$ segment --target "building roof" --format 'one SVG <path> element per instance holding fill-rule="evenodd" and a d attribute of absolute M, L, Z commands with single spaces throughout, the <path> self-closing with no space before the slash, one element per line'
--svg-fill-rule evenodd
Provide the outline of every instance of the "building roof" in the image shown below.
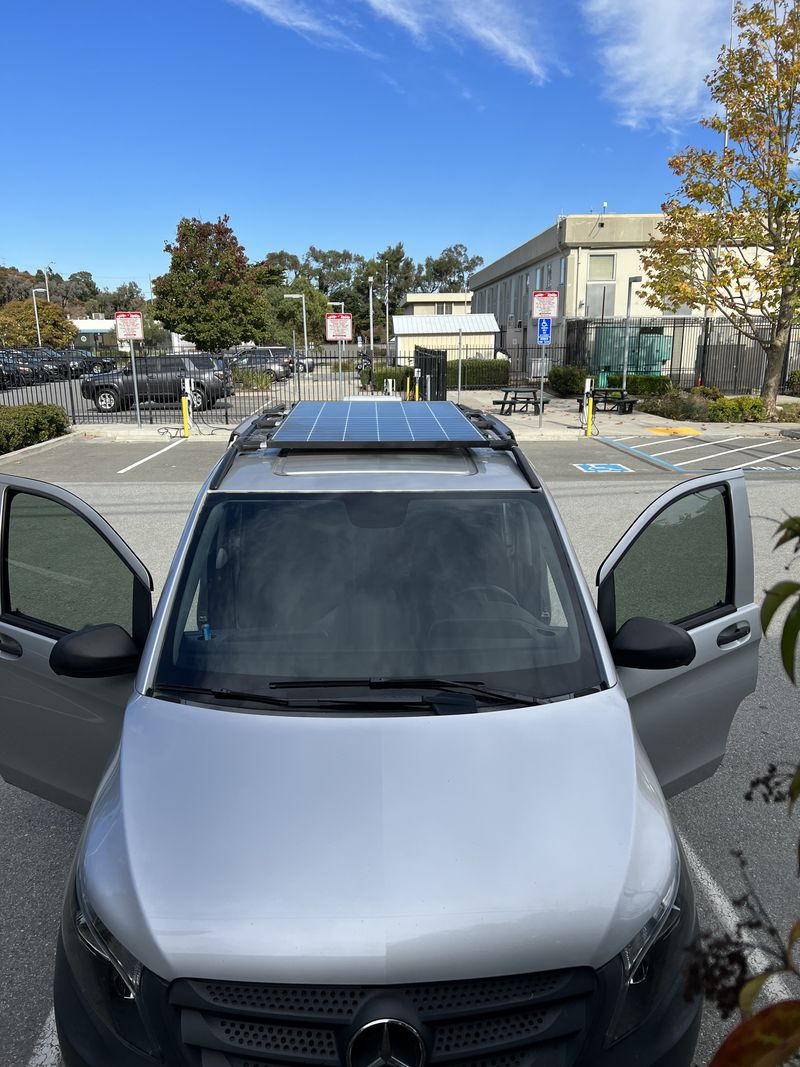
<path fill-rule="evenodd" d="M 471 301 L 472 297 L 472 291 L 463 292 L 465 291 L 450 292 L 443 291 L 434 293 L 411 292 L 407 293 L 403 303 L 432 303 L 449 301 L 462 303 Z"/>
<path fill-rule="evenodd" d="M 80 333 L 104 333 L 114 331 L 116 327 L 115 319 L 93 319 L 78 318 L 70 320 L 77 328 Z"/>
<path fill-rule="evenodd" d="M 499 327 L 493 313 L 483 314 L 459 315 L 393 315 L 393 329 L 396 336 L 421 335 L 426 334 L 435 335 L 478 334 L 499 333 Z"/>

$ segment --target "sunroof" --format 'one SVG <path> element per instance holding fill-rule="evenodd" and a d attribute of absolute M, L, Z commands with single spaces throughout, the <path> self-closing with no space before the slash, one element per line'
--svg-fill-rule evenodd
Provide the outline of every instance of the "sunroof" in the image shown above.
<path fill-rule="evenodd" d="M 418 447 L 428 445 L 455 445 L 474 446 L 488 443 L 486 439 L 451 401 L 416 402 L 355 400 L 351 401 L 299 401 L 270 437 L 270 446 L 283 447 Z"/>

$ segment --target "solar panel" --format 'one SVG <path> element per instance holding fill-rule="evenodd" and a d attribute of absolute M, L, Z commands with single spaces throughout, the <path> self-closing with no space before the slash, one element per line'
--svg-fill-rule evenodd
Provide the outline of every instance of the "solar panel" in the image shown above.
<path fill-rule="evenodd" d="M 471 447 L 488 444 L 487 440 L 453 403 L 448 401 L 414 402 L 357 401 L 299 401 L 270 437 L 270 447 L 389 447 L 460 446 Z"/>

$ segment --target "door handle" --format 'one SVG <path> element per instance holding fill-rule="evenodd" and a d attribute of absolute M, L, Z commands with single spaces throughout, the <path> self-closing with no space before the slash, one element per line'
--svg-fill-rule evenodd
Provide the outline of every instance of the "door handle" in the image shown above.
<path fill-rule="evenodd" d="M 12 637 L 5 634 L 0 633 L 0 655 L 4 654 L 9 656 L 18 657 L 22 655 L 23 651 L 21 644 Z"/>
<path fill-rule="evenodd" d="M 750 634 L 751 628 L 749 622 L 743 621 L 731 625 L 722 630 L 718 635 L 717 640 L 717 645 L 721 647 L 740 640 Z"/>

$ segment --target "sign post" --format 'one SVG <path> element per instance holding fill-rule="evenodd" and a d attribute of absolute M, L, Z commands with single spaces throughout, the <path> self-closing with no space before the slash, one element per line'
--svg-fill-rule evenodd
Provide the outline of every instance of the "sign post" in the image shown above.
<path fill-rule="evenodd" d="M 353 338 L 352 319 L 352 313 L 326 313 L 326 342 L 337 341 L 339 352 L 339 391 L 341 396 L 343 387 L 342 378 L 342 355 L 344 343 L 351 343 Z"/>
<path fill-rule="evenodd" d="M 115 321 L 117 341 L 130 341 L 131 365 L 131 371 L 133 379 L 134 398 L 137 426 L 141 428 L 141 415 L 135 352 L 135 340 L 144 340 L 143 327 L 143 314 L 139 312 L 115 312 Z"/>
<path fill-rule="evenodd" d="M 538 319 L 537 343 L 540 353 L 540 380 L 539 403 L 539 429 L 543 424 L 544 400 L 544 353 L 541 346 L 551 346 L 552 320 L 558 317 L 558 291 L 533 291 L 532 296 L 532 318 Z"/>

